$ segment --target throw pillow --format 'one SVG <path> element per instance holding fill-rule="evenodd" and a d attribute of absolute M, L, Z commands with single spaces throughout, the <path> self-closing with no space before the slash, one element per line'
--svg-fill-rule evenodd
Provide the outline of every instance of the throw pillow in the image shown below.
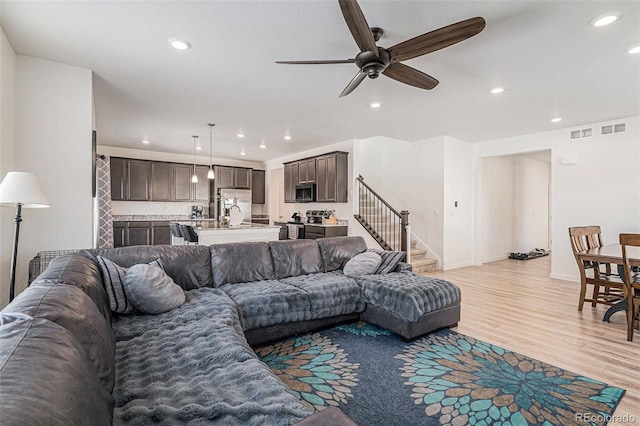
<path fill-rule="evenodd" d="M 128 298 L 135 308 L 144 313 L 149 314 L 157 314 L 169 311 L 182 305 L 185 301 L 185 295 L 181 287 L 176 284 L 164 271 L 163 269 L 149 264 L 138 264 L 129 268 L 126 273 L 124 283 L 124 288 Z"/>
<path fill-rule="evenodd" d="M 346 263 L 343 269 L 344 275 L 351 277 L 358 277 L 363 275 L 374 274 L 377 270 L 382 262 L 381 256 L 373 252 L 365 252 L 355 256 Z"/>
<path fill-rule="evenodd" d="M 372 252 L 377 254 L 381 257 L 382 261 L 375 274 L 385 274 L 390 272 L 396 268 L 397 266 L 405 256 L 405 251 L 392 251 L 376 249 L 368 249 L 367 252 Z"/>
<path fill-rule="evenodd" d="M 98 265 L 102 275 L 104 285 L 109 301 L 110 308 L 112 312 L 123 314 L 128 314 L 132 312 L 134 307 L 128 300 L 124 288 L 124 280 L 127 270 L 126 268 L 120 266 L 108 259 L 97 255 Z M 164 271 L 164 268 L 159 258 L 149 263 L 160 268 Z"/>

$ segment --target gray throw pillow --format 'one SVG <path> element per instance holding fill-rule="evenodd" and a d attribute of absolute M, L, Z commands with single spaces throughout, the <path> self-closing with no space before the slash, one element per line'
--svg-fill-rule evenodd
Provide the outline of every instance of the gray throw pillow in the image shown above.
<path fill-rule="evenodd" d="M 112 312 L 123 314 L 128 314 L 132 312 L 134 307 L 127 298 L 124 288 L 124 282 L 127 268 L 122 267 L 110 260 L 101 256 L 97 256 L 97 263 L 102 274 L 103 282 L 109 301 L 110 308 Z M 164 269 L 164 268 L 159 258 L 149 263 L 151 265 Z"/>
<path fill-rule="evenodd" d="M 147 314 L 157 314 L 169 311 L 182 305 L 185 300 L 185 295 L 181 287 L 176 284 L 164 271 L 162 268 L 148 264 L 138 264 L 129 268 L 126 273 L 124 283 L 124 288 L 127 296 L 133 306 L 140 311 Z"/>
<path fill-rule="evenodd" d="M 385 274 L 390 272 L 395 269 L 400 262 L 404 259 L 405 255 L 405 251 L 392 251 L 369 248 L 366 252 L 372 252 L 377 254 L 381 257 L 382 261 L 377 270 L 374 274 Z"/>
<path fill-rule="evenodd" d="M 358 277 L 363 275 L 374 274 L 377 270 L 382 262 L 381 256 L 372 252 L 364 252 L 353 257 L 346 263 L 343 269 L 344 275 L 351 277 Z"/>

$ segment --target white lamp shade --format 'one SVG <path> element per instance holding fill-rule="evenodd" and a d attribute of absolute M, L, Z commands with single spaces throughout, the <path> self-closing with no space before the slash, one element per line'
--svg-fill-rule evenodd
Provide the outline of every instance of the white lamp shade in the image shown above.
<path fill-rule="evenodd" d="M 50 207 L 48 200 L 36 175 L 32 173 L 24 172 L 9 172 L 0 184 L 0 205 L 10 205 L 14 206 L 18 204 L 22 204 L 24 208 L 43 208 Z"/>

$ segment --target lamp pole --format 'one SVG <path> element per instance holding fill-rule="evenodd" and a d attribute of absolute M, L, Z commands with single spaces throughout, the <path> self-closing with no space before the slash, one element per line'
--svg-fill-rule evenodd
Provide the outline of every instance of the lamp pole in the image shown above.
<path fill-rule="evenodd" d="M 20 224 L 22 220 L 21 213 L 22 207 L 22 203 L 16 203 L 16 215 L 14 219 L 15 224 L 13 248 L 11 269 L 10 280 L 10 284 L 9 303 L 14 299 L 15 287 L 15 280 L 17 257 Z"/>

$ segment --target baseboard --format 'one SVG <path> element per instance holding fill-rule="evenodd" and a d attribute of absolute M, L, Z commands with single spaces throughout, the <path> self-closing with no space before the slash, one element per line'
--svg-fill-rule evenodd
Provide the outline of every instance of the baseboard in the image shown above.
<path fill-rule="evenodd" d="M 556 279 L 565 281 L 576 282 L 580 283 L 580 277 L 578 276 L 562 274 L 551 273 L 549 278 Z"/>
<path fill-rule="evenodd" d="M 483 265 L 484 263 L 488 263 L 496 261 L 508 259 L 508 254 L 502 254 L 504 255 L 495 256 L 487 259 L 483 259 L 482 261 Z"/>
<path fill-rule="evenodd" d="M 474 266 L 472 263 L 468 262 L 464 263 L 451 265 L 447 265 L 442 267 L 442 270 L 445 271 L 461 268 L 467 267 L 470 266 Z"/>

